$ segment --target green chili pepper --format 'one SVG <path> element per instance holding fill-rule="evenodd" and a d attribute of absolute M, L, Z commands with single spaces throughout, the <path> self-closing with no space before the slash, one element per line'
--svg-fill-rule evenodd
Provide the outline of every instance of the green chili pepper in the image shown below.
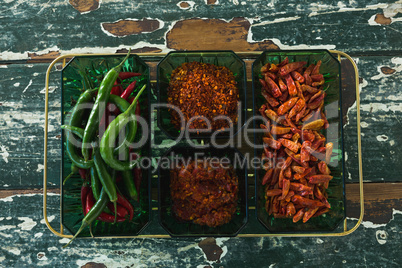
<path fill-rule="evenodd" d="M 62 125 L 61 128 L 66 130 L 76 135 L 80 138 L 82 139 L 84 131 L 84 129 L 79 127 L 75 127 L 70 125 Z"/>
<path fill-rule="evenodd" d="M 115 182 L 112 177 L 109 173 L 107 169 L 106 165 L 101 156 L 99 150 L 99 148 L 95 147 L 94 150 L 94 161 L 95 165 L 99 178 L 100 181 L 102 185 L 110 200 L 114 205 L 114 211 L 116 211 L 117 207 L 117 191 Z M 117 216 L 115 213 L 115 223 L 117 219 Z"/>
<path fill-rule="evenodd" d="M 131 48 L 128 53 L 121 63 L 107 72 L 100 85 L 99 91 L 85 128 L 83 139 L 82 154 L 85 160 L 88 160 L 90 155 L 91 143 L 95 138 L 96 132 L 98 129 L 99 121 L 99 115 L 103 115 L 108 100 L 115 81 L 118 77 L 118 75 L 121 70 L 124 63 L 128 58 L 130 54 Z"/>
<path fill-rule="evenodd" d="M 70 177 L 79 171 L 79 169 L 76 165 L 72 164 L 71 165 L 71 172 L 63 181 L 63 185 L 65 185 L 65 184 Z"/>
<path fill-rule="evenodd" d="M 121 111 L 119 112 L 124 112 L 129 108 L 130 104 L 124 99 L 116 95 L 111 95 L 109 101 L 117 106 L 117 108 Z M 84 134 L 84 129 L 82 128 L 69 125 L 62 125 L 61 128 L 71 132 L 76 135 L 80 138 L 82 139 Z M 125 139 L 116 149 L 117 149 L 128 140 L 131 142 L 134 140 L 135 136 L 133 137 L 132 133 L 136 127 L 136 121 L 132 122 L 130 122 L 128 134 L 125 138 Z"/>
<path fill-rule="evenodd" d="M 125 186 L 125 188 L 129 196 L 132 200 L 138 200 L 138 195 L 136 187 L 134 183 L 132 170 L 124 170 L 126 171 L 122 171 L 122 179 Z"/>
<path fill-rule="evenodd" d="M 128 170 L 132 169 L 138 162 L 140 160 L 132 161 L 121 161 L 114 158 L 113 153 L 115 141 L 118 135 L 123 128 L 131 121 L 135 121 L 137 116 L 131 111 L 135 111 L 136 104 L 138 99 L 147 86 L 145 84 L 138 93 L 134 100 L 128 109 L 123 113 L 118 116 L 111 122 L 103 135 L 100 145 L 100 153 L 104 161 L 112 168 L 119 171 Z"/>
<path fill-rule="evenodd" d="M 100 181 L 99 176 L 95 167 L 91 167 L 90 171 L 91 183 L 91 189 L 94 197 L 96 201 L 99 200 L 102 188 L 102 185 Z M 107 206 L 104 210 L 105 213 L 107 213 L 111 214 L 112 212 Z"/>
<path fill-rule="evenodd" d="M 74 236 L 63 248 L 65 248 L 81 233 L 83 229 L 91 225 L 92 222 L 98 218 L 98 217 L 106 207 L 109 201 L 108 194 L 107 196 L 106 191 L 103 187 L 101 191 L 100 197 L 98 200 L 92 208 L 86 215 L 83 219 L 82 222 L 81 226 L 77 232 Z"/>
<path fill-rule="evenodd" d="M 126 125 L 128 126 L 127 131 L 127 132 L 124 139 L 114 150 L 114 154 L 121 152 L 126 149 L 127 149 L 127 145 L 132 143 L 134 141 L 137 129 L 137 121 L 135 120 L 130 120 L 130 122 Z M 119 96 L 115 95 L 111 95 L 110 98 L 110 102 L 115 104 L 122 114 L 124 112 L 130 107 L 130 103 L 124 99 Z"/>
<path fill-rule="evenodd" d="M 82 105 L 91 101 L 95 95 L 98 89 L 90 89 L 92 90 L 87 90 L 83 93 L 82 93 L 72 111 L 71 116 L 70 122 L 69 124 L 70 128 L 80 127 L 81 125 L 82 116 L 84 112 Z M 85 169 L 89 169 L 93 164 L 93 160 L 86 160 L 79 156 L 76 151 L 77 147 L 71 142 L 73 133 L 69 130 L 66 136 L 66 150 L 71 160 L 77 167 Z"/>
<path fill-rule="evenodd" d="M 91 179 L 91 187 L 95 200 L 97 200 L 99 199 L 102 187 L 102 185 L 99 179 L 99 177 L 97 171 L 95 167 L 91 167 L 90 171 Z"/>

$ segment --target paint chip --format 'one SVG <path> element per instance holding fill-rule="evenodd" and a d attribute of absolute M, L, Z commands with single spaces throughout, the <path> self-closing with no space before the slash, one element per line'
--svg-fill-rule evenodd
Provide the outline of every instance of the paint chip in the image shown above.
<path fill-rule="evenodd" d="M 221 261 L 220 260 L 220 258 L 223 252 L 222 248 L 217 245 L 216 242 L 215 238 L 207 238 L 199 242 L 198 246 L 201 248 L 205 255 L 208 261 L 217 262 Z"/>
<path fill-rule="evenodd" d="M 388 75 L 392 74 L 396 72 L 396 70 L 389 67 L 384 66 L 382 67 L 381 68 L 381 72 Z"/>
<path fill-rule="evenodd" d="M 0 146 L 1 151 L 0 155 L 1 155 L 5 163 L 8 163 L 8 158 L 9 154 L 6 147 L 3 145 Z"/>
<path fill-rule="evenodd" d="M 82 14 L 89 13 L 87 12 L 93 11 L 99 8 L 100 5 L 99 0 L 69 0 L 69 3 L 71 6 Z"/>
<path fill-rule="evenodd" d="M 378 13 L 380 14 L 376 14 L 374 21 L 378 23 L 379 24 L 383 25 L 387 25 L 391 24 L 392 20 L 391 19 L 384 16 L 384 14 Z"/>
<path fill-rule="evenodd" d="M 25 217 L 18 217 L 18 221 L 19 220 L 23 221 L 23 223 L 17 225 L 22 229 L 20 230 L 28 230 L 26 231 L 33 230 L 31 229 L 37 225 L 37 222 L 34 222 L 31 218 Z"/>
<path fill-rule="evenodd" d="M 379 135 L 376 137 L 377 141 L 382 142 L 387 141 L 388 140 L 388 136 L 384 135 Z"/>
<path fill-rule="evenodd" d="M 43 236 L 43 233 L 39 232 L 40 233 L 36 233 L 34 236 L 35 238 L 39 238 Z"/>
<path fill-rule="evenodd" d="M 382 230 L 377 230 L 375 236 L 376 234 L 376 239 L 378 243 L 382 245 L 386 243 L 387 241 L 388 233 L 386 231 Z"/>
<path fill-rule="evenodd" d="M 8 250 L 9 252 L 15 254 L 16 255 L 20 255 L 21 253 L 21 251 L 17 248 L 12 248 Z"/>
<path fill-rule="evenodd" d="M 53 215 L 48 217 L 48 221 L 49 223 L 53 221 L 55 218 L 55 216 Z M 39 222 L 42 224 L 46 224 L 45 219 L 43 219 Z"/>
<path fill-rule="evenodd" d="M 116 37 L 122 37 L 144 33 L 153 32 L 163 27 L 164 23 L 156 19 L 151 19 L 145 18 L 140 20 L 134 19 L 125 19 L 110 23 L 101 23 L 102 30 L 109 35 Z"/>
<path fill-rule="evenodd" d="M 63 238 L 59 240 L 59 243 L 64 244 L 66 244 L 71 240 L 67 238 Z"/>
<path fill-rule="evenodd" d="M 39 252 L 37 255 L 37 259 L 42 261 L 47 260 L 49 259 L 47 258 L 45 253 L 43 252 Z"/>
<path fill-rule="evenodd" d="M 44 170 L 44 165 L 40 164 L 38 164 L 38 168 L 37 168 L 36 172 L 42 172 L 40 171 Z"/>
<path fill-rule="evenodd" d="M 271 40 L 266 40 L 259 42 L 248 41 L 248 37 L 251 25 L 249 19 L 238 17 L 229 21 L 218 19 L 208 19 L 196 18 L 188 19 L 176 22 L 171 29 L 166 35 L 166 40 L 167 48 L 178 50 L 213 50 L 222 47 L 229 50 L 240 51 L 253 51 L 258 50 L 279 49 Z"/>

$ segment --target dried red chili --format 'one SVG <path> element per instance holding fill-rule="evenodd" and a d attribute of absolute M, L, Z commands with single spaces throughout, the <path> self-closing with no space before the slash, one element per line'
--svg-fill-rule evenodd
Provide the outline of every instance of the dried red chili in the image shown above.
<path fill-rule="evenodd" d="M 184 116 L 184 120 L 186 124 L 190 122 L 189 129 L 208 129 L 208 125 L 202 117 L 205 117 L 211 124 L 211 130 L 219 130 L 228 128 L 238 120 L 237 116 L 239 93 L 233 73 L 226 67 L 206 63 L 194 62 L 184 63 L 172 72 L 168 90 L 168 103 L 180 109 Z M 179 130 L 181 127 L 181 118 L 177 112 L 171 109 L 172 117 L 171 123 Z M 218 116 L 227 116 L 230 120 L 221 119 L 215 120 L 213 119 Z"/>
<path fill-rule="evenodd" d="M 273 166 L 269 166 L 262 180 L 262 185 L 265 185 L 265 208 L 268 214 L 279 218 L 292 217 L 294 223 L 301 219 L 305 222 L 312 218 L 326 213 L 331 207 L 328 201 L 326 190 L 330 181 L 333 177 L 328 165 L 331 159 L 333 148 L 333 143 L 326 143 L 326 138 L 319 131 L 328 128 L 329 124 L 323 111 L 324 100 L 326 94 L 322 87 L 325 82 L 324 76 L 319 73 L 321 61 L 307 67 L 305 62 L 295 62 L 289 63 L 287 58 L 281 63 L 276 65 L 268 63 L 261 68 L 262 75 L 265 79 L 259 79 L 262 86 L 262 95 L 268 102 L 260 107 L 259 111 L 268 121 L 269 129 L 264 124 L 260 125 L 271 135 L 263 137 L 264 149 L 263 158 L 275 155 L 282 156 L 287 155 L 281 169 Z M 270 94 L 268 88 L 280 88 L 283 93 L 282 96 Z M 268 87 L 267 76 L 270 84 Z"/>

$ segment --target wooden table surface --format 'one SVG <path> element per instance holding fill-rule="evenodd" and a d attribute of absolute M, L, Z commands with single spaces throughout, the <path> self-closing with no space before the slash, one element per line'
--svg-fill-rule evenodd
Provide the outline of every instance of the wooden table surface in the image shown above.
<path fill-rule="evenodd" d="M 290 0 L 278 1 L 239 1 L 235 0 L 177 1 L 80 0 L 28 1 L 6 0 L 0 6 L 0 235 L 0 267 L 78 267 L 271 267 L 310 266 L 401 267 L 402 209 L 401 201 L 402 183 L 402 150 L 398 149 L 402 142 L 402 88 L 400 83 L 402 76 L 402 1 L 310 1 L 310 3 Z M 61 248 L 69 239 L 59 237 L 50 232 L 43 219 L 43 203 L 45 75 L 49 63 L 58 56 L 73 53 L 112 53 L 125 52 L 130 47 L 134 53 L 164 53 L 175 50 L 228 50 L 248 52 L 268 50 L 329 49 L 345 52 L 352 57 L 359 70 L 361 131 L 365 214 L 361 225 L 352 234 L 342 237 L 285 238 L 175 238 L 85 239 L 76 240 L 68 249 Z M 343 97 L 346 164 L 345 170 L 347 219 L 349 229 L 356 224 L 360 215 L 357 134 L 357 106 L 353 80 L 353 70 L 343 61 Z M 52 225 L 58 230 L 60 219 L 60 123 L 61 89 L 56 80 L 49 88 L 48 185 L 48 216 Z M 154 213 L 155 231 L 160 231 Z"/>

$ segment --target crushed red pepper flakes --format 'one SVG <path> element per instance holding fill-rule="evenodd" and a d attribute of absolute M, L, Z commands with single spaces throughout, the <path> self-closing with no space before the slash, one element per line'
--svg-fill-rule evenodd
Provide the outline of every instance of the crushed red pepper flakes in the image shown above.
<path fill-rule="evenodd" d="M 191 221 L 196 224 L 214 227 L 222 225 L 230 221 L 237 208 L 238 190 L 239 192 L 238 178 L 232 166 L 215 165 L 213 161 L 206 160 L 197 162 L 193 160 L 187 165 L 180 165 L 174 168 L 170 172 L 171 176 L 170 187 L 171 197 L 173 202 L 172 209 L 178 218 L 185 221 Z"/>
<path fill-rule="evenodd" d="M 189 122 L 189 129 L 209 129 L 206 120 L 211 123 L 210 130 L 221 130 L 229 128 L 238 121 L 238 112 L 239 91 L 236 85 L 237 83 L 233 73 L 226 67 L 205 63 L 193 62 L 184 63 L 172 72 L 168 90 L 168 103 L 175 106 L 180 109 L 184 116 L 185 125 Z M 181 129 L 181 119 L 178 113 L 171 109 L 172 116 L 171 122 L 176 128 Z M 218 116 L 227 116 L 230 120 L 225 119 L 213 120 Z"/>

